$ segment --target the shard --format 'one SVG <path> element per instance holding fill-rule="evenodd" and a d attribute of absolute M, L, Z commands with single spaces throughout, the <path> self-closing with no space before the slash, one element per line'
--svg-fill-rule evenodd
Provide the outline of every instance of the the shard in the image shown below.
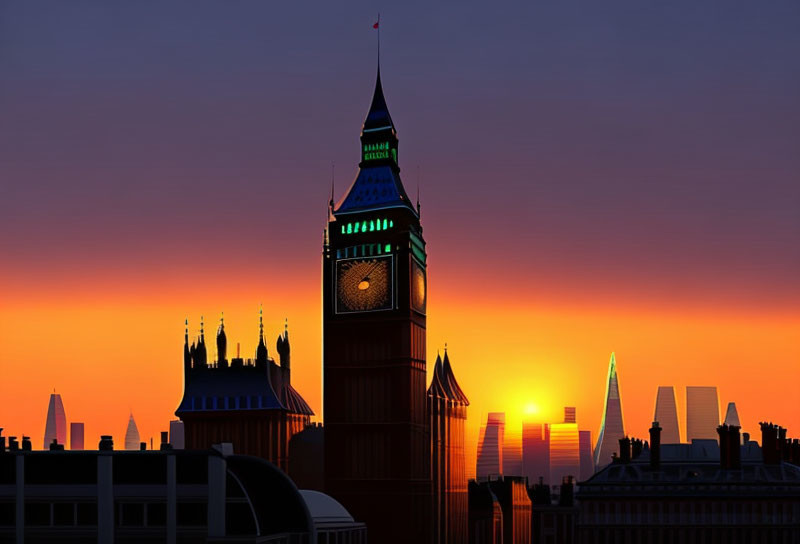
<path fill-rule="evenodd" d="M 619 454 L 619 440 L 625 436 L 619 387 L 614 353 L 612 352 L 609 365 L 605 403 L 602 420 L 595 449 L 595 456 L 594 460 L 597 470 L 612 462 L 612 454 Z"/>
<path fill-rule="evenodd" d="M 48 450 L 54 439 L 61 445 L 66 445 L 67 435 L 66 419 L 64 408 L 60 394 L 52 393 L 50 398 L 46 422 L 46 427 L 44 436 L 43 449 Z"/>
<path fill-rule="evenodd" d="M 131 413 L 129 420 L 125 436 L 125 450 L 140 450 L 140 437 L 138 429 L 132 414 Z"/>
<path fill-rule="evenodd" d="M 657 421 L 662 429 L 661 436 L 661 443 L 666 444 L 677 444 L 681 442 L 675 395 L 673 386 L 658 386 L 654 417 L 653 421 Z"/>

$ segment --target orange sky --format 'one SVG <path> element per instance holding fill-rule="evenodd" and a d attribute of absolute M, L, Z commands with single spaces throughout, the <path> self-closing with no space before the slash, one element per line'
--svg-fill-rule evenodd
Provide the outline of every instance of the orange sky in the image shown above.
<path fill-rule="evenodd" d="M 475 441 L 488 411 L 506 411 L 509 426 L 519 426 L 526 410 L 537 408 L 534 418 L 558 422 L 564 405 L 576 405 L 579 424 L 596 435 L 601 415 L 609 352 L 616 350 L 626 431 L 644 437 L 651 418 L 657 385 L 675 385 L 682 425 L 685 385 L 718 385 L 722 410 L 728 401 L 736 401 L 745 430 L 757 435 L 757 421 L 769 418 L 796 432 L 800 427 L 794 392 L 783 385 L 797 383 L 800 374 L 799 318 L 779 308 L 771 311 L 740 307 L 689 305 L 676 300 L 612 303 L 602 300 L 578 302 L 579 297 L 564 295 L 565 288 L 517 297 L 511 292 L 490 285 L 469 296 L 464 290 L 463 279 L 452 264 L 431 268 L 428 331 L 428 361 L 447 342 L 457 378 L 470 399 L 468 430 L 468 465 L 474 471 Z M 98 279 L 68 277 L 61 283 L 29 285 L 23 277 L 6 284 L 14 287 L 4 301 L 0 321 L 3 350 L 3 378 L 0 384 L 0 419 L 7 435 L 31 434 L 37 448 L 41 443 L 49 394 L 54 387 L 62 395 L 68 421 L 85 421 L 87 445 L 95 445 L 100 434 L 111 433 L 121 445 L 129 411 L 134 413 L 143 441 L 166 429 L 180 398 L 183 320 L 188 314 L 191 330 L 197 330 L 200 313 L 206 316 L 207 329 L 213 332 L 221 309 L 225 311 L 229 346 L 241 342 L 242 353 L 249 357 L 256 346 L 258 302 L 264 302 L 270 353 L 285 316 L 289 319 L 293 356 L 293 383 L 319 415 L 321 404 L 320 369 L 320 293 L 314 269 L 294 274 L 274 269 L 266 276 L 243 273 L 216 278 L 212 272 L 192 280 L 175 271 L 145 269 L 141 275 L 112 271 Z M 163 281 L 157 284 L 148 274 L 163 274 Z"/>

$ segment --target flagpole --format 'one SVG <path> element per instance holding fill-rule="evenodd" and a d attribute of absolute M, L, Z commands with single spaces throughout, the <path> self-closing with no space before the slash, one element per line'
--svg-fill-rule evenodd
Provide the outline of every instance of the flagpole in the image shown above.
<path fill-rule="evenodd" d="M 380 13 L 378 13 L 377 24 L 377 28 L 378 34 L 377 32 L 378 46 L 378 69 L 380 66 Z"/>

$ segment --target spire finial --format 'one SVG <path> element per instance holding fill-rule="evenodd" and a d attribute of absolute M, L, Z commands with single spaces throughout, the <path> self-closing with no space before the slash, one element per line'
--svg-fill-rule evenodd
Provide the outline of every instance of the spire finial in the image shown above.
<path fill-rule="evenodd" d="M 448 345 L 447 347 L 447 342 L 445 342 L 444 349 L 445 353 L 447 353 Z"/>
<path fill-rule="evenodd" d="M 201 340 L 204 341 L 204 317 L 205 316 L 201 315 L 200 326 L 201 324 L 200 330 L 201 336 Z"/>
<path fill-rule="evenodd" d="M 188 341 L 188 336 L 189 332 L 188 327 L 188 318 L 189 317 L 185 318 L 185 336 L 187 339 Z"/>
<path fill-rule="evenodd" d="M 335 186 L 335 165 L 334 161 L 331 161 L 331 191 L 329 205 L 332 208 L 334 204 Z"/>
<path fill-rule="evenodd" d="M 377 30 L 377 53 L 378 69 L 378 73 L 380 70 L 380 13 L 378 13 L 377 21 L 373 25 L 373 29 Z"/>
<path fill-rule="evenodd" d="M 288 336 L 288 317 L 286 317 L 285 320 L 285 332 L 284 330 L 285 336 Z"/>
<path fill-rule="evenodd" d="M 224 311 L 222 311 L 220 317 L 220 325 L 223 329 L 224 327 Z"/>
<path fill-rule="evenodd" d="M 259 309 L 259 322 L 260 338 L 263 342 L 263 303 L 261 303 Z"/>

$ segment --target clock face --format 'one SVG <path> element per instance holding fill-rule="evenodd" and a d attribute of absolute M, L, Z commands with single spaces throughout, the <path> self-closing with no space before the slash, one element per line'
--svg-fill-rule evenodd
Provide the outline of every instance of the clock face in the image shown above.
<path fill-rule="evenodd" d="M 336 262 L 337 302 L 336 309 L 338 313 L 370 311 L 392 309 L 392 256 L 385 257 L 341 260 Z"/>
<path fill-rule="evenodd" d="M 425 270 L 415 261 L 412 262 L 411 293 L 411 301 L 413 309 L 424 314 L 426 311 L 426 295 L 427 283 Z"/>

